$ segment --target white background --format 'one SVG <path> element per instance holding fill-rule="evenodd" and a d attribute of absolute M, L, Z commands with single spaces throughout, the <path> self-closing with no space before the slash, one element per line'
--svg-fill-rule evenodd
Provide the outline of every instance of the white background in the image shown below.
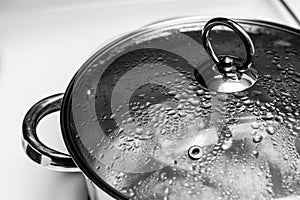
<path fill-rule="evenodd" d="M 208 0 L 204 1 L 196 0 L 102 0 L 25 0 L 1 0 L 0 5 L 0 127 L 1 132 L 0 147 L 0 199 L 23 200 L 85 200 L 87 195 L 82 174 L 53 172 L 39 166 L 28 159 L 21 146 L 21 128 L 24 115 L 33 104 L 42 98 L 60 92 L 64 92 L 69 82 L 83 61 L 90 56 L 93 51 L 105 41 L 125 32 L 136 29 L 148 23 L 168 17 L 188 15 L 217 16 L 227 16 L 232 17 L 261 19 L 278 22 L 297 27 L 297 25 L 276 0 Z M 58 114 L 54 114 L 42 120 L 38 129 L 41 138 L 49 146 L 65 151 L 60 132 Z M 294 10 L 300 12 L 300 3 L 295 0 L 289 0 Z"/>

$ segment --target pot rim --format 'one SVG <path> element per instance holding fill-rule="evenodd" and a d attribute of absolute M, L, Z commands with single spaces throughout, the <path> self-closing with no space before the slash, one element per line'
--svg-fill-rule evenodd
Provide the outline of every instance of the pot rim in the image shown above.
<path fill-rule="evenodd" d="M 182 17 L 168 18 L 149 24 L 131 32 L 123 34 L 117 38 L 111 41 L 109 41 L 100 46 L 94 51 L 93 55 L 88 58 L 81 66 L 75 74 L 71 80 L 68 86 L 64 95 L 61 107 L 60 118 L 61 128 L 63 139 L 69 153 L 76 164 L 84 175 L 102 190 L 114 198 L 124 200 L 128 200 L 128 198 L 123 194 L 98 177 L 98 176 L 91 168 L 86 162 L 82 154 L 75 145 L 71 136 L 72 135 L 70 126 L 69 126 L 71 106 L 72 100 L 72 92 L 76 81 L 78 76 L 82 75 L 86 67 L 94 61 L 94 59 L 98 57 L 104 52 L 125 39 L 133 38 L 140 34 L 156 29 L 160 27 L 168 27 L 181 24 L 188 23 L 198 22 L 203 24 L 211 18 L 200 16 L 184 16 Z M 237 19 L 233 18 L 236 22 L 249 25 L 255 25 L 264 26 L 270 28 L 284 31 L 293 34 L 300 35 L 300 30 L 289 26 L 278 23 L 261 20 L 253 19 Z"/>

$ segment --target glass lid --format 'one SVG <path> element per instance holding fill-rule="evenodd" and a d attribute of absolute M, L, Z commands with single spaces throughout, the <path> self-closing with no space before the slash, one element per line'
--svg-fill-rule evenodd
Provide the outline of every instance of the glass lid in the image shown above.
<path fill-rule="evenodd" d="M 66 92 L 61 114 L 64 139 L 73 158 L 85 175 L 106 192 L 119 199 L 179 200 L 184 199 L 260 199 L 285 198 L 300 195 L 300 142 L 298 136 L 300 128 L 299 95 L 300 73 L 298 52 L 300 47 L 299 31 L 278 24 L 246 20 L 232 21 L 221 17 L 208 22 L 198 17 L 188 17 L 163 21 L 143 28 L 135 32 L 123 36 L 99 50 L 85 63 L 74 77 Z"/>

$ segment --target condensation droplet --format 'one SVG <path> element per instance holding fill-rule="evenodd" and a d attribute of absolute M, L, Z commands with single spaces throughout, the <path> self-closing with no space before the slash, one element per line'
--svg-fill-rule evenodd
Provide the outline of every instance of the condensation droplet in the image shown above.
<path fill-rule="evenodd" d="M 255 135 L 253 138 L 253 142 L 255 143 L 259 143 L 263 140 L 263 136 L 261 135 Z"/>
<path fill-rule="evenodd" d="M 275 130 L 273 126 L 268 126 L 266 129 L 267 133 L 271 135 L 273 135 L 275 132 Z"/>

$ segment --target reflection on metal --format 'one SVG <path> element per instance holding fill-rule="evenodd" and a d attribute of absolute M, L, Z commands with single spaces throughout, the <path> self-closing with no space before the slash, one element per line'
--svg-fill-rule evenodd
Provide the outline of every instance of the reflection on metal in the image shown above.
<path fill-rule="evenodd" d="M 48 147 L 41 142 L 38 137 L 36 132 L 36 128 L 40 120 L 44 117 L 49 114 L 60 110 L 63 97 L 63 94 L 57 94 L 48 97 L 42 100 L 37 103 L 29 110 L 24 119 L 23 124 L 23 133 L 22 144 L 24 149 L 26 153 L 32 160 L 41 165 L 50 169 L 60 171 L 77 172 L 79 170 L 70 155 L 57 151 Z"/>
<path fill-rule="evenodd" d="M 195 146 L 190 147 L 188 151 L 188 156 L 193 160 L 199 160 L 203 155 L 203 151 L 201 147 L 197 145 L 193 145 Z"/>
<path fill-rule="evenodd" d="M 212 69 L 217 73 L 212 78 L 210 83 L 206 83 L 208 88 L 219 92 L 230 93 L 241 91 L 246 89 L 252 86 L 256 82 L 257 78 L 257 74 L 255 68 L 254 70 L 252 65 L 254 53 L 255 55 L 254 45 L 250 37 L 244 29 L 239 25 L 235 22 L 229 19 L 223 18 L 214 18 L 206 23 L 202 32 L 202 39 L 203 45 L 206 50 L 211 57 L 215 64 Z M 231 29 L 240 37 L 244 44 L 246 49 L 246 59 L 241 59 L 237 57 L 229 55 L 223 55 L 217 56 L 213 48 L 210 40 L 209 35 L 211 31 L 214 27 L 221 25 L 226 26 Z"/>

